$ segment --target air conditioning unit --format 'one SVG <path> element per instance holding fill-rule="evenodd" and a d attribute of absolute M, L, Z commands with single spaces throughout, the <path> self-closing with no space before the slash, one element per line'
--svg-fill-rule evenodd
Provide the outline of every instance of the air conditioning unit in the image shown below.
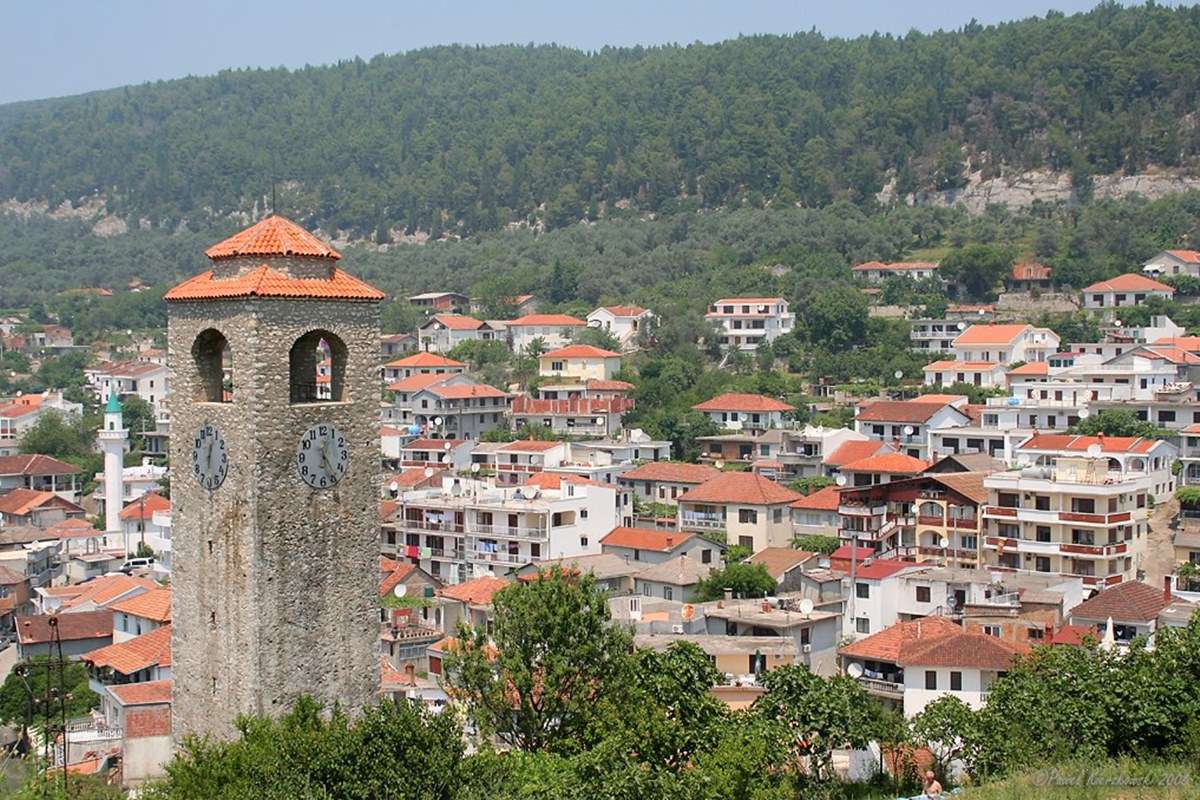
<path fill-rule="evenodd" d="M 811 653 L 812 648 L 812 644 L 802 644 L 802 652 L 806 654 Z"/>
<path fill-rule="evenodd" d="M 671 630 L 672 634 L 684 634 L 684 629 L 683 625 L 679 624 L 673 624 Z"/>

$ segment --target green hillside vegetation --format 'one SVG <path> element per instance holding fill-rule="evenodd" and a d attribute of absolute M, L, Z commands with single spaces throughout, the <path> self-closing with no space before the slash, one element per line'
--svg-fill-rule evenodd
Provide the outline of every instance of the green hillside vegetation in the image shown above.
<path fill-rule="evenodd" d="M 440 47 L 298 70 L 238 70 L 0 108 L 0 196 L 59 203 L 102 194 L 111 213 L 166 229 L 249 207 L 270 194 L 273 178 L 284 184 L 284 211 L 328 230 L 343 229 L 387 240 L 389 227 L 431 232 L 488 230 L 535 216 L 554 228 L 585 218 L 769 203 L 818 207 L 842 199 L 867 206 L 892 174 L 900 190 L 959 188 L 968 168 L 991 176 L 1003 168 L 1068 170 L 1085 195 L 1091 174 L 1191 165 L 1200 148 L 1192 116 L 1200 93 L 1200 9 L 1103 4 L 1086 14 L 1037 18 L 987 27 L 973 23 L 958 31 L 832 39 L 815 32 L 749 37 L 708 45 L 614 48 L 588 53 L 556 46 Z"/>

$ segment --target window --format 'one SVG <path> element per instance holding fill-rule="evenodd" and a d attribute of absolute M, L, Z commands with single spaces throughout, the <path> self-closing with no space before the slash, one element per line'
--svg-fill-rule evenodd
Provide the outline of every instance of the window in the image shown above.
<path fill-rule="evenodd" d="M 343 398 L 348 349 L 342 340 L 330 331 L 318 329 L 304 334 L 293 343 L 289 355 L 290 402 L 294 404 L 329 401 L 340 402 Z"/>
<path fill-rule="evenodd" d="M 962 673 L 958 671 L 950 671 L 950 691 L 962 691 Z"/>
<path fill-rule="evenodd" d="M 922 603 L 927 603 L 931 601 L 931 588 L 928 586 L 917 586 L 915 589 L 915 593 L 916 601 Z"/>
<path fill-rule="evenodd" d="M 937 672 L 934 670 L 927 670 L 925 673 L 925 690 L 938 690 L 938 685 Z"/>
<path fill-rule="evenodd" d="M 1036 541 L 1045 543 L 1051 541 L 1051 528 L 1048 526 L 1036 526 Z"/>
<path fill-rule="evenodd" d="M 739 517 L 739 523 L 746 524 L 757 524 L 757 510 L 753 509 L 739 509 L 738 515 Z"/>
<path fill-rule="evenodd" d="M 712 563 L 712 551 L 709 549 L 704 549 L 701 553 L 701 563 L 706 564 Z"/>
<path fill-rule="evenodd" d="M 560 372 L 564 370 L 564 361 L 552 361 L 550 367 L 551 371 Z"/>
<path fill-rule="evenodd" d="M 662 591 L 663 599 L 668 600 L 673 600 L 673 589 L 668 586 L 664 586 Z"/>
<path fill-rule="evenodd" d="M 1050 559 L 1047 557 L 1040 556 L 1036 558 L 1036 563 L 1035 567 L 1037 572 L 1050 572 Z"/>
<path fill-rule="evenodd" d="M 997 638 L 1001 638 L 1001 629 L 999 625 L 984 625 L 982 630 L 985 635 L 991 636 Z"/>
<path fill-rule="evenodd" d="M 773 523 L 781 523 L 783 520 L 783 508 L 774 508 L 773 511 Z"/>
<path fill-rule="evenodd" d="M 869 584 L 861 582 L 856 582 L 856 597 L 862 599 L 869 599 L 870 595 L 870 589 Z"/>
<path fill-rule="evenodd" d="M 585 548 L 589 546 L 589 539 L 586 537 L 580 537 L 580 546 Z"/>
<path fill-rule="evenodd" d="M 1035 510 L 1050 510 L 1050 500 L 1049 496 L 1043 495 L 1039 495 L 1035 497 Z"/>
<path fill-rule="evenodd" d="M 870 622 L 868 618 L 859 617 L 855 619 L 856 632 L 860 634 L 870 634 Z"/>

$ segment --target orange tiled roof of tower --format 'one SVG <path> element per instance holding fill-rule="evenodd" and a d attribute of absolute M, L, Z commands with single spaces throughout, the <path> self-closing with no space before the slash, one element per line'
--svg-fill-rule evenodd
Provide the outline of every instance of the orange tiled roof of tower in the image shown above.
<path fill-rule="evenodd" d="M 333 268 L 329 278 L 294 278 L 264 264 L 249 272 L 235 277 L 223 279 L 215 277 L 214 271 L 208 271 L 184 281 L 166 293 L 164 299 L 169 302 L 221 299 L 238 299 L 251 297 L 276 298 L 356 300 L 374 302 L 384 299 L 384 293 L 339 268 Z"/>
<path fill-rule="evenodd" d="M 295 223 L 280 216 L 273 214 L 246 229 L 207 249 L 204 255 L 213 260 L 245 256 L 299 256 L 340 259 L 341 255 L 316 236 Z"/>

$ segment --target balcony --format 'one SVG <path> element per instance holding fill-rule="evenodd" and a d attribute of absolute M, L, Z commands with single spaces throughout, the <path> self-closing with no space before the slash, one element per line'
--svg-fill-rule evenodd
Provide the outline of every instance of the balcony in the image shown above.
<path fill-rule="evenodd" d="M 411 519 L 396 519 L 388 525 L 399 529 L 429 531 L 440 533 L 456 533 L 460 534 L 464 532 L 463 525 L 448 521 L 417 520 Z"/>
<path fill-rule="evenodd" d="M 544 541 L 549 537 L 546 529 L 539 527 L 519 527 L 470 523 L 467 527 L 466 533 L 473 536 L 480 536 L 510 539 L 519 539 Z"/>
<path fill-rule="evenodd" d="M 1109 526 L 1129 522 L 1133 519 L 1132 511 L 1125 511 L 1102 514 L 1043 509 L 1004 507 L 1000 506 L 985 506 L 982 513 L 986 517 L 1010 519 L 1019 518 L 1024 521 L 1031 522 Z"/>
<path fill-rule="evenodd" d="M 904 686 L 902 682 L 892 681 L 870 678 L 864 676 L 857 679 L 860 685 L 869 693 L 876 696 L 892 699 L 903 699 L 904 691 Z"/>
<path fill-rule="evenodd" d="M 1014 550 L 1021 553 L 1029 553 L 1041 555 L 1067 555 L 1106 558 L 1125 554 L 1128 550 L 1128 543 L 1122 542 L 1105 545 L 1089 545 L 1055 541 L 1043 542 L 1032 540 L 990 536 L 984 539 L 985 548 L 1001 550 Z"/>
<path fill-rule="evenodd" d="M 500 551 L 488 552 L 490 551 L 467 550 L 465 557 L 469 561 L 491 564 L 502 564 L 512 566 L 521 566 L 540 559 L 538 557 L 520 553 L 514 554 Z"/>
<path fill-rule="evenodd" d="M 726 527 L 726 517 L 721 514 L 710 514 L 690 512 L 682 512 L 680 516 L 680 521 L 681 527 L 688 528 L 694 528 L 714 530 L 723 529 Z"/>

